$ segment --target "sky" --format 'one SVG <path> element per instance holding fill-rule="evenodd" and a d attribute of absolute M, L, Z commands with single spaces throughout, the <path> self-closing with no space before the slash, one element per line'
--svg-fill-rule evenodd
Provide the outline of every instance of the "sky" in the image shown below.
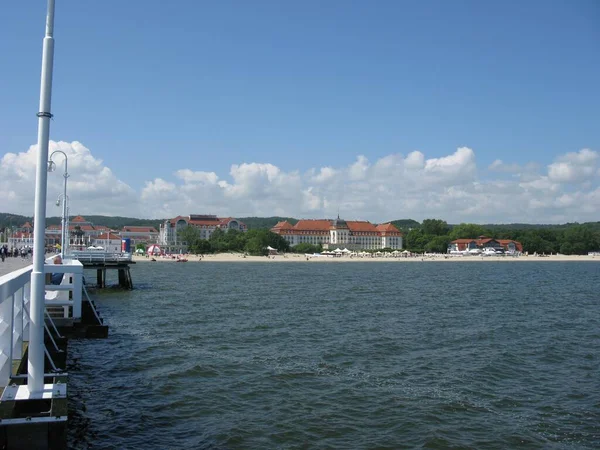
<path fill-rule="evenodd" d="M 261 1 L 140 0 L 91 2 L 56 0 L 55 50 L 50 151 L 61 150 L 68 155 L 70 214 L 100 214 L 147 218 L 164 218 L 197 213 L 236 217 L 281 215 L 302 218 L 342 218 L 378 222 L 404 218 L 440 218 L 452 223 L 552 223 L 600 221 L 600 3 L 595 0 L 553 1 L 306 1 L 299 2 Z M 41 54 L 47 3 L 43 0 L 3 3 L 0 14 L 0 212 L 33 215 Z M 59 170 L 48 175 L 47 216 L 61 215 L 54 204 L 62 189 L 63 158 L 54 154 Z"/>

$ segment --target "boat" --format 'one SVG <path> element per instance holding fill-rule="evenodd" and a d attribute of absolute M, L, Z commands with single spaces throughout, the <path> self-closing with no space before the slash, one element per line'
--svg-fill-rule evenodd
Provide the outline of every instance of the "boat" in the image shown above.
<path fill-rule="evenodd" d="M 187 262 L 189 261 L 185 258 L 178 258 L 176 262 Z"/>

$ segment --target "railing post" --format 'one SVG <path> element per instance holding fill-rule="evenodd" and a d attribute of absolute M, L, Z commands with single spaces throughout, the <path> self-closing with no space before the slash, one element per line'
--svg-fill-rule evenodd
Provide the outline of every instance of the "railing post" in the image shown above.
<path fill-rule="evenodd" d="M 73 319 L 81 319 L 82 315 L 82 268 L 81 266 L 76 269 L 80 269 L 73 273 L 73 289 L 72 293 L 73 305 Z"/>
<path fill-rule="evenodd" d="M 22 334 L 23 342 L 29 342 L 29 333 L 30 325 L 29 312 L 31 293 L 31 286 L 29 281 L 24 285 L 23 292 L 22 303 L 23 319 Z"/>
<path fill-rule="evenodd" d="M 2 295 L 0 298 L 0 386 L 7 386 L 11 374 L 12 356 L 12 337 L 13 315 L 13 307 L 14 295 L 12 294 L 6 296 Z"/>
<path fill-rule="evenodd" d="M 21 360 L 23 351 L 23 295 L 24 287 L 18 289 L 14 295 L 14 319 L 13 332 L 12 355 L 12 361 Z"/>

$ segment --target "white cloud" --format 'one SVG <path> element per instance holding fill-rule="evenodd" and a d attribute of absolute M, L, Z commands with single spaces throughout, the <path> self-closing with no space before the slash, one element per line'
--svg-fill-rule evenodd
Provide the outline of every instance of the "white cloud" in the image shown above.
<path fill-rule="evenodd" d="M 95 158 L 85 146 L 79 142 L 58 142 L 50 141 L 49 155 L 58 150 L 64 152 L 68 159 L 68 194 L 71 214 L 88 213 L 102 214 L 139 215 L 139 197 L 131 187 L 116 177 L 108 167 L 104 166 L 102 160 Z M 0 210 L 10 212 L 32 215 L 34 208 L 34 195 L 38 149 L 36 145 L 32 145 L 27 151 L 19 153 L 6 153 L 0 161 L 0 196 L 3 200 Z M 47 215 L 60 215 L 54 204 L 59 195 L 63 192 L 64 156 L 58 152 L 51 157 L 56 164 L 56 170 L 47 175 Z"/>
<path fill-rule="evenodd" d="M 175 217 L 180 214 L 201 213 L 243 217 L 280 215 L 311 218 L 334 217 L 339 210 L 343 218 L 381 221 L 398 218 L 416 218 L 438 217 L 451 222 L 553 222 L 598 220 L 597 213 L 600 209 L 600 195 L 597 152 L 585 149 L 575 153 L 566 153 L 547 166 L 545 173 L 540 172 L 541 163 L 529 163 L 523 166 L 495 160 L 481 176 L 476 163 L 476 153 L 465 146 L 445 156 L 428 159 L 420 150 L 406 154 L 391 154 L 372 161 L 362 154 L 337 167 L 315 167 L 303 173 L 283 170 L 273 164 L 253 162 L 232 165 L 228 174 L 182 168 L 169 176 L 145 180 L 138 193 L 121 180 L 80 142 L 51 142 L 51 151 L 60 149 L 69 156 L 69 192 L 72 214 L 106 214 L 153 218 Z M 31 215 L 33 210 L 33 195 L 37 149 L 33 146 L 19 154 L 6 153 L 0 161 L 0 193 L 2 201 L 0 211 Z M 62 155 L 56 155 L 58 170 L 48 176 L 48 215 L 60 215 L 53 203 L 62 189 Z M 494 177 L 493 172 L 512 173 L 513 177 Z"/>
<path fill-rule="evenodd" d="M 583 149 L 578 152 L 567 153 L 561 157 L 554 163 L 548 166 L 548 175 L 551 180 L 560 183 L 578 183 L 583 182 L 594 176 L 598 159 L 598 153 L 588 149 Z"/>

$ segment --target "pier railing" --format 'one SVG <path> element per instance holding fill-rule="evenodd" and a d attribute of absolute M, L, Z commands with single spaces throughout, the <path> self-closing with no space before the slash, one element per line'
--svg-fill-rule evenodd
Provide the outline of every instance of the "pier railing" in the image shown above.
<path fill-rule="evenodd" d="M 31 265 L 0 277 L 0 387 L 7 386 L 12 375 L 12 369 L 14 361 L 20 361 L 23 355 L 23 344 L 29 341 L 29 310 L 31 295 L 31 274 L 34 267 Z M 65 312 L 64 316 L 79 320 L 82 314 L 82 287 L 83 265 L 78 260 L 65 260 L 62 265 L 45 264 L 45 273 L 64 273 L 62 284 L 58 285 L 46 284 L 46 306 L 62 306 Z"/>
<path fill-rule="evenodd" d="M 68 257 L 79 261 L 83 263 L 127 263 L 132 261 L 132 253 L 110 252 L 92 251 L 73 251 L 69 253 Z"/>

